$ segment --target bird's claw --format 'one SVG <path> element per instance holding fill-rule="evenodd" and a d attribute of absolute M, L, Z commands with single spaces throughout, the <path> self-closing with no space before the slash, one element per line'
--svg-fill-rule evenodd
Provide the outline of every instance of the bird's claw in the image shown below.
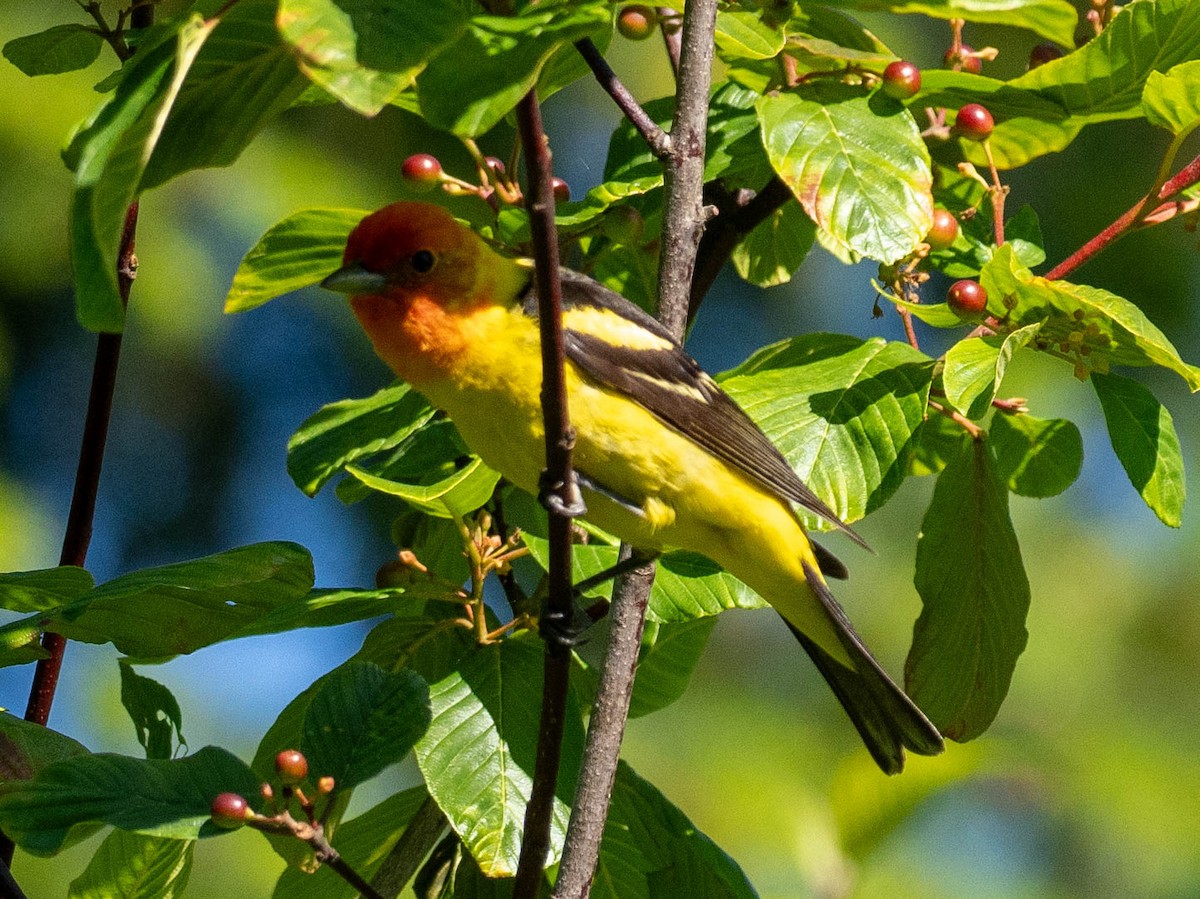
<path fill-rule="evenodd" d="M 552 479 L 548 470 L 543 470 L 539 478 L 539 488 L 538 499 L 541 505 L 551 513 L 571 517 L 579 517 L 587 513 L 587 508 L 583 500 L 578 484 L 574 478 L 566 483 Z"/>
<path fill-rule="evenodd" d="M 571 610 L 567 612 L 543 606 L 539 621 L 539 633 L 543 640 L 567 650 L 571 650 L 585 644 L 588 638 L 584 636 L 584 632 L 592 623 L 590 619 L 580 611 L 573 598 Z"/>

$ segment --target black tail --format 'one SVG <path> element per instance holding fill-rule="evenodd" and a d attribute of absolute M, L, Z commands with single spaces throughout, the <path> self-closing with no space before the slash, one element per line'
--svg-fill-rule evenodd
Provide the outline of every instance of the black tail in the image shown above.
<path fill-rule="evenodd" d="M 805 571 L 810 586 L 837 626 L 844 647 L 856 665 L 855 670 L 849 669 L 794 627 L 789 626 L 841 703 L 877 764 L 887 774 L 899 773 L 903 768 L 906 748 L 920 755 L 937 755 L 945 749 L 941 735 L 921 711 L 889 676 L 866 648 L 821 577 L 806 564 Z"/>

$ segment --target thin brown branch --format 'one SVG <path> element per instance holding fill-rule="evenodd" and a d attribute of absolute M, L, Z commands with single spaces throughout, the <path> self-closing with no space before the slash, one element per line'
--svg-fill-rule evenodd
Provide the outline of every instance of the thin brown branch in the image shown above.
<path fill-rule="evenodd" d="M 530 216 L 539 304 L 543 377 L 541 394 L 546 436 L 546 468 L 542 495 L 549 512 L 549 593 L 546 615 L 551 621 L 568 622 L 572 619 L 571 541 L 572 517 L 582 511 L 582 503 L 572 467 L 573 432 L 570 423 L 565 382 L 565 353 L 562 326 L 562 304 L 552 181 L 552 160 L 535 91 L 530 91 L 517 107 L 518 126 L 525 157 L 528 188 L 527 207 Z M 515 897 L 532 897 L 537 893 L 548 852 L 551 815 L 557 784 L 569 681 L 570 652 L 564 641 L 546 639 L 542 711 L 533 782 L 525 816 L 522 845 L 514 887 Z"/>
<path fill-rule="evenodd" d="M 777 177 L 773 177 L 758 193 L 748 196 L 742 192 L 731 193 L 716 185 L 711 185 L 705 200 L 715 206 L 717 212 L 706 228 L 699 247 L 690 291 L 688 307 L 688 323 L 693 320 L 703 300 L 737 244 L 757 226 L 792 198 L 789 188 Z"/>
<path fill-rule="evenodd" d="M 660 30 L 673 74 L 678 78 L 680 62 L 682 31 L 680 27 L 677 11 L 669 7 L 658 7 Z"/>
<path fill-rule="evenodd" d="M 662 161 L 669 157 L 671 146 L 670 137 L 645 111 L 630 92 L 619 79 L 607 61 L 588 37 L 575 42 L 575 47 L 591 69 L 599 85 L 608 93 L 630 122 L 644 138 L 654 155 Z"/>
<path fill-rule="evenodd" d="M 556 899 L 583 899 L 588 895 L 598 860 L 600 844 L 615 778 L 632 689 L 653 569 L 649 567 L 621 579 L 617 585 L 610 613 L 610 638 L 588 732 L 562 859 L 552 896 Z M 671 127 L 672 153 L 666 165 L 663 233 L 659 273 L 659 320 L 681 340 L 687 320 L 694 268 L 706 221 L 702 198 L 708 97 L 711 81 L 716 0 L 692 0 L 685 7 L 674 119 Z"/>

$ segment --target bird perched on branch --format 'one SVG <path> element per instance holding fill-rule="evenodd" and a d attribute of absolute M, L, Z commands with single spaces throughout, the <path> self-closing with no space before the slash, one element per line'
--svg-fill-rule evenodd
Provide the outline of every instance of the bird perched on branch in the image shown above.
<path fill-rule="evenodd" d="M 650 315 L 588 277 L 564 269 L 562 277 L 568 406 L 576 437 L 573 459 L 590 520 L 647 554 L 678 547 L 705 554 L 751 587 L 780 613 L 840 700 L 876 762 L 888 774 L 902 770 L 905 749 L 930 756 L 943 750 L 941 735 L 868 652 L 829 590 L 824 576 L 845 577 L 843 565 L 809 539 L 794 507 L 812 511 L 862 542 L 802 481 L 757 426 Z M 450 415 L 468 446 L 490 466 L 519 486 L 536 493 L 546 463 L 540 390 L 542 377 L 537 304 L 530 267 L 498 253 L 438 205 L 401 201 L 369 215 L 350 234 L 341 268 L 325 279 L 322 286 L 345 294 L 379 356 L 405 381 Z"/>

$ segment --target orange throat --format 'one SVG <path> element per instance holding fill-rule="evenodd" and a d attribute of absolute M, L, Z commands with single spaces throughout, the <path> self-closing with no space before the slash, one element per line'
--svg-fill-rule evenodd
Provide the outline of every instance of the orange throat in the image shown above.
<path fill-rule="evenodd" d="M 419 296 L 358 296 L 351 299 L 352 308 L 378 354 L 399 377 L 416 387 L 446 378 L 467 347 L 467 340 L 462 331 L 458 320 L 432 299 Z"/>

